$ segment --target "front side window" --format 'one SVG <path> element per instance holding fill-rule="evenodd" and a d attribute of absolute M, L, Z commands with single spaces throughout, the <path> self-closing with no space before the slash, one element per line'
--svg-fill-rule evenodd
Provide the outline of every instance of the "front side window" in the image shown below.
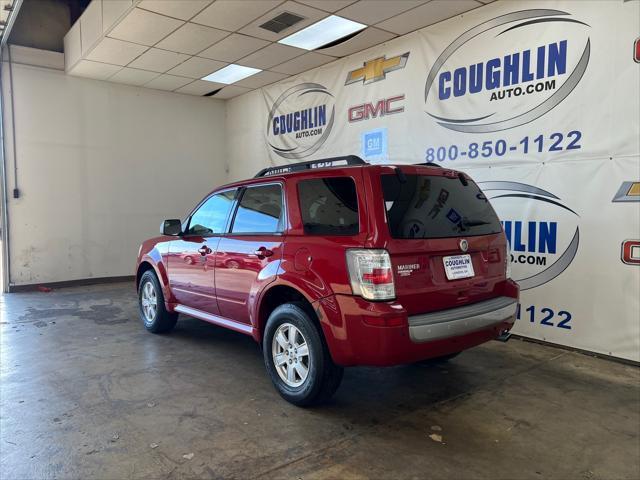
<path fill-rule="evenodd" d="M 458 177 L 450 178 L 442 176 L 413 175 L 406 174 L 403 182 L 396 174 L 384 174 L 381 178 L 384 200 L 390 232 L 393 238 L 402 239 L 445 238 L 451 237 L 485 235 L 499 233 L 502 229 L 498 218 L 486 197 L 474 182 L 470 181 L 463 183 Z"/>
<path fill-rule="evenodd" d="M 210 197 L 197 209 L 191 217 L 186 235 L 199 235 L 204 236 L 224 233 L 228 217 L 236 193 L 235 189 L 216 194 Z"/>
<path fill-rule="evenodd" d="M 358 205 L 355 182 L 351 177 L 330 177 L 326 178 L 303 180 L 299 182 L 298 189 L 300 208 L 305 234 L 314 235 L 355 235 L 359 233 Z"/>
<path fill-rule="evenodd" d="M 282 231 L 282 226 L 283 204 L 281 186 L 277 184 L 247 187 L 243 194 L 233 223 L 232 233 L 248 233 L 265 234 L 278 233 Z"/>

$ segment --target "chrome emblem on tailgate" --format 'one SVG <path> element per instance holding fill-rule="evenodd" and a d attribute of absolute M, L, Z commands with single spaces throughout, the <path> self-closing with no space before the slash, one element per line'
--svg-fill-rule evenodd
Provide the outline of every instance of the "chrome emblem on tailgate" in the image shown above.
<path fill-rule="evenodd" d="M 466 239 L 461 239 L 459 243 L 460 250 L 465 253 L 468 249 L 468 243 Z"/>

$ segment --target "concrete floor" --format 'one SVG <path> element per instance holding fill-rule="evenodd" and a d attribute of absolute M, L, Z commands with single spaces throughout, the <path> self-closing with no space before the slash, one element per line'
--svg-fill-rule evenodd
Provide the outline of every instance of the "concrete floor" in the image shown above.
<path fill-rule="evenodd" d="M 128 283 L 3 296 L 1 302 L 0 479 L 70 478 L 326 478 L 355 479 L 374 478 L 636 479 L 640 478 L 640 370 L 635 367 L 517 340 L 504 343 L 493 342 L 471 350 L 445 365 L 349 369 L 332 404 L 304 411 L 283 402 L 274 390 L 263 367 L 260 351 L 250 338 L 188 318 L 181 319 L 172 335 L 157 336 L 145 332 L 138 320 L 133 289 Z"/>

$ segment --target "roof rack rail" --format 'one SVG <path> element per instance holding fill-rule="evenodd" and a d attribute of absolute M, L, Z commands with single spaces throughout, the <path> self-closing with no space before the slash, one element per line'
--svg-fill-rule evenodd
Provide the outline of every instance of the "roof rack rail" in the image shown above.
<path fill-rule="evenodd" d="M 341 156 L 321 159 L 305 162 L 296 163 L 273 167 L 264 168 L 257 173 L 254 178 L 283 174 L 311 169 L 356 165 L 363 165 L 368 164 L 363 159 L 355 155 L 349 155 L 345 156 Z"/>
<path fill-rule="evenodd" d="M 421 166 L 420 165 L 436 167 L 441 168 L 443 167 L 439 164 L 432 162 L 425 162 L 421 163 L 413 164 L 419 166 Z"/>

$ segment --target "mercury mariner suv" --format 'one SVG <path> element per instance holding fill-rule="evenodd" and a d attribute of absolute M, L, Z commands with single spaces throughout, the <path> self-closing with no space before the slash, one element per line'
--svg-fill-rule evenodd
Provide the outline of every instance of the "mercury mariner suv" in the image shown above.
<path fill-rule="evenodd" d="M 159 334 L 173 329 L 180 313 L 252 336 L 261 346 L 267 371 L 279 393 L 288 401 L 299 406 L 319 403 L 331 397 L 341 382 L 344 367 L 357 365 L 386 366 L 453 357 L 462 351 L 492 339 L 507 339 L 515 318 L 520 287 L 509 276 L 507 242 L 499 220 L 484 194 L 466 174 L 431 164 L 409 165 L 370 165 L 354 155 L 264 169 L 252 179 L 223 186 L 206 196 L 184 220 L 164 220 L 160 236 L 144 242 L 139 249 L 136 278 L 140 315 L 147 330 Z"/>

